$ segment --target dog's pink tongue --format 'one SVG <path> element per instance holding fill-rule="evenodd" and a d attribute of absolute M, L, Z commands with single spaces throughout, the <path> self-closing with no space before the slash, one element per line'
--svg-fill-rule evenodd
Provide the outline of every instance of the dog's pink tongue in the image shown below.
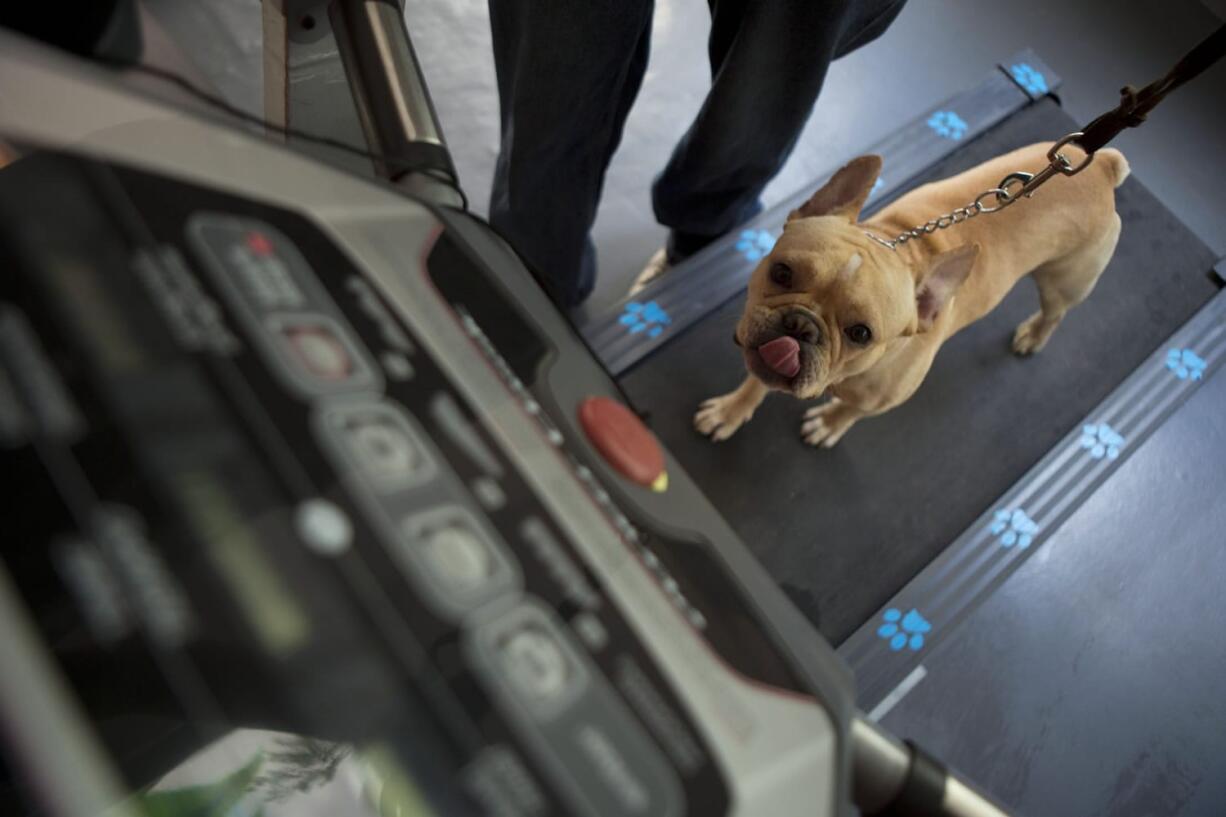
<path fill-rule="evenodd" d="M 788 336 L 782 336 L 760 346 L 757 350 L 763 361 L 770 369 L 783 376 L 789 378 L 794 377 L 800 370 L 799 350 L 799 343 L 795 338 Z"/>

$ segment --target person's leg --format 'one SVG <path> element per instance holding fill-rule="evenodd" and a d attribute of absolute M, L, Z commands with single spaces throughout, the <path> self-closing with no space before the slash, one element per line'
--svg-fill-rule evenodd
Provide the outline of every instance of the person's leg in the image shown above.
<path fill-rule="evenodd" d="M 791 153 L 822 87 L 829 63 L 880 36 L 899 13 L 906 0 L 709 0 L 713 17 L 708 49 L 714 83 L 701 109 L 653 186 L 653 205 L 658 222 L 670 228 L 669 259 L 674 262 L 698 250 L 722 234 L 753 217 L 761 208 L 759 195 Z"/>
<path fill-rule="evenodd" d="M 501 110 L 501 145 L 493 182 L 489 221 L 540 274 L 553 296 L 564 306 L 576 306 L 593 290 L 595 274 L 595 252 L 588 233 L 594 221 L 606 168 L 620 139 L 625 119 L 641 84 L 648 57 L 653 1 L 649 0 L 585 0 L 578 2 L 535 0 L 490 0 L 489 7 Z"/>

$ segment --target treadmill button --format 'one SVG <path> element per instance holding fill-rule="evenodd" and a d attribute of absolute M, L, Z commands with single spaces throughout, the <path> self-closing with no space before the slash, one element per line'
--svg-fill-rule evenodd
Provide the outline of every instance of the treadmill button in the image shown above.
<path fill-rule="evenodd" d="M 541 704 L 554 701 L 567 692 L 575 679 L 575 670 L 557 642 L 550 633 L 532 623 L 525 622 L 521 628 L 507 633 L 496 645 L 499 660 L 510 686 L 522 697 L 533 703 Z"/>
<path fill-rule="evenodd" d="M 654 713 L 634 713 L 623 698 L 622 684 L 613 682 L 574 639 L 574 632 L 552 607 L 529 595 L 512 606 L 502 605 L 475 619 L 462 636 L 462 647 L 469 665 L 514 726 L 547 775 L 559 782 L 566 814 L 599 814 L 614 817 L 671 817 L 688 813 L 675 766 L 646 732 L 643 720 L 672 729 L 667 711 L 663 720 Z M 595 641 L 608 635 L 598 623 Z"/>
<path fill-rule="evenodd" d="M 264 331 L 274 347 L 279 371 L 285 375 L 295 389 L 311 396 L 363 389 L 378 388 L 381 382 L 375 370 L 346 328 L 332 318 L 319 313 L 307 314 L 270 314 L 264 320 Z"/>
<path fill-rule="evenodd" d="M 339 417 L 337 422 L 349 454 L 366 477 L 381 490 L 388 491 L 405 487 L 422 481 L 430 476 L 433 470 L 433 464 L 403 418 L 390 410 L 381 407 L 376 410 L 352 411 L 346 416 Z"/>
<path fill-rule="evenodd" d="M 357 423 L 348 431 L 351 436 L 350 444 L 366 470 L 372 477 L 385 482 L 399 481 L 422 467 L 423 457 L 401 430 L 392 425 L 376 421 L 367 424 Z"/>
<path fill-rule="evenodd" d="M 344 345 L 327 327 L 320 325 L 286 326 L 282 331 L 299 364 L 313 375 L 321 379 L 331 381 L 343 381 L 353 373 L 354 365 Z"/>
<path fill-rule="evenodd" d="M 451 589 L 460 592 L 470 591 L 478 588 L 490 578 L 496 568 L 491 551 L 474 530 L 455 522 L 424 531 L 421 544 L 424 556 L 436 578 Z"/>
<path fill-rule="evenodd" d="M 450 619 L 462 619 L 497 598 L 516 595 L 523 581 L 518 566 L 502 541 L 483 519 L 464 507 L 456 505 L 443 505 L 420 511 L 405 518 L 401 525 L 402 536 L 392 545 L 392 553 L 421 592 L 423 599 L 440 614 Z"/>
<path fill-rule="evenodd" d="M 338 400 L 327 402 L 315 420 L 316 432 L 335 465 L 344 467 L 344 471 L 360 476 L 365 486 L 380 494 L 394 494 L 430 481 L 437 473 L 436 461 L 429 452 L 423 436 L 403 409 L 388 402 L 356 402 Z"/>
<path fill-rule="evenodd" d="M 272 242 L 266 233 L 253 229 L 246 233 L 243 242 L 250 253 L 259 257 L 271 257 L 275 255 L 275 250 Z"/>
<path fill-rule="evenodd" d="M 589 397 L 579 405 L 579 420 L 589 440 L 609 465 L 629 480 L 657 492 L 663 492 L 667 487 L 667 477 L 662 449 L 654 436 L 634 413 L 620 403 L 607 397 Z"/>

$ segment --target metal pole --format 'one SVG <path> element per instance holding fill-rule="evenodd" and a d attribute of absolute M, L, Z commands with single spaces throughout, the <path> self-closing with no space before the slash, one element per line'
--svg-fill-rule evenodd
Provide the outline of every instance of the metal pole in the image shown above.
<path fill-rule="evenodd" d="M 852 742 L 853 768 L 853 799 L 864 815 L 890 814 L 905 815 L 922 803 L 937 807 L 938 811 L 924 810 L 925 814 L 935 813 L 948 817 L 1010 817 L 1006 813 L 969 785 L 939 764 L 902 742 L 862 716 L 858 714 L 852 721 L 850 733 Z"/>
<path fill-rule="evenodd" d="M 463 207 L 463 199 L 458 190 L 456 175 L 406 27 L 403 12 L 397 0 L 333 0 L 329 7 L 329 18 L 368 145 L 378 157 L 377 172 L 417 195 L 444 204 Z"/>

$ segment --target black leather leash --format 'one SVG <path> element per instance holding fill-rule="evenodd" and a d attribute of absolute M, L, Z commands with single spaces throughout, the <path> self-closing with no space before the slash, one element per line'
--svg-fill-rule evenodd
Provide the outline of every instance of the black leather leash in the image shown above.
<path fill-rule="evenodd" d="M 1125 86 L 1121 91 L 1121 105 L 1095 119 L 1072 141 L 1087 153 L 1092 154 L 1107 144 L 1126 128 L 1136 127 L 1145 122 L 1147 114 L 1173 91 L 1202 73 L 1226 55 L 1226 25 L 1223 25 L 1194 48 L 1169 70 L 1167 74 L 1138 91 L 1131 86 Z"/>

